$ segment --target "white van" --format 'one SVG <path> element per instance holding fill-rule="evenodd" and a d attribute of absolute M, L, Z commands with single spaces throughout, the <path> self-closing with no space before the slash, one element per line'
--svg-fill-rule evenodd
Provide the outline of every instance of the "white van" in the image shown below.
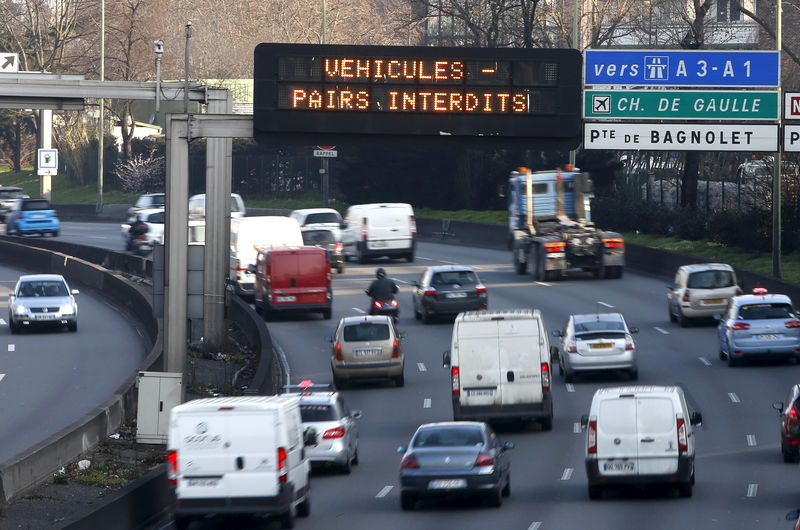
<path fill-rule="evenodd" d="M 206 216 L 206 194 L 197 194 L 190 197 L 188 205 L 189 217 L 190 220 L 204 220 Z M 230 214 L 232 219 L 237 218 L 241 218 L 245 216 L 246 212 L 245 206 L 241 196 L 232 192 L 230 200 Z"/>
<path fill-rule="evenodd" d="M 241 296 L 249 297 L 254 294 L 255 275 L 249 272 L 249 267 L 256 264 L 256 259 L 260 248 L 269 248 L 287 246 L 304 246 L 301 230 L 298 223 L 295 219 L 282 216 L 258 216 L 256 217 L 246 217 L 231 220 L 230 253 L 230 278 L 237 293 Z"/>
<path fill-rule="evenodd" d="M 664 484 L 677 486 L 681 497 L 690 497 L 695 479 L 694 467 L 695 447 L 693 426 L 702 423 L 702 416 L 698 411 L 690 414 L 682 389 L 676 386 L 625 386 L 599 389 L 594 393 L 589 416 L 583 416 L 581 423 L 588 429 L 585 455 L 589 496 L 592 500 L 600 498 L 605 487 L 619 485 L 637 485 Z"/>
<path fill-rule="evenodd" d="M 306 516 L 310 513 L 310 464 L 303 447 L 317 444 L 316 432 L 303 431 L 298 398 L 291 396 L 255 396 L 202 399 L 188 402 L 171 409 L 168 439 L 168 479 L 174 487 L 175 499 L 173 503 L 175 528 L 186 529 L 192 520 L 212 513 L 222 515 L 280 515 L 284 527 L 292 527 L 295 515 Z"/>
<path fill-rule="evenodd" d="M 485 421 L 515 419 L 540 422 L 542 430 L 552 430 L 553 412 L 551 388 L 550 350 L 547 336 L 540 312 L 534 309 L 517 309 L 513 310 L 471 311 L 460 313 L 454 322 L 451 350 L 444 352 L 443 364 L 451 370 L 453 415 L 455 421 L 466 420 Z"/>
<path fill-rule="evenodd" d="M 342 240 L 345 258 L 354 257 L 361 263 L 366 263 L 368 259 L 383 256 L 404 258 L 409 262 L 414 262 L 416 222 L 411 205 L 404 203 L 355 204 L 347 210 L 342 231 Z"/>

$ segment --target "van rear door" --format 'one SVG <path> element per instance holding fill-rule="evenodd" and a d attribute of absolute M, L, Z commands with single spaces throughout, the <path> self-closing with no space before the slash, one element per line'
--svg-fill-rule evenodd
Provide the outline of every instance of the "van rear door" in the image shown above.
<path fill-rule="evenodd" d="M 461 387 L 460 402 L 462 406 L 479 406 L 502 405 L 502 397 L 499 387 L 501 383 L 500 375 L 500 365 L 498 351 L 498 320 L 463 322 L 459 324 L 457 337 L 459 372 L 459 378 Z"/>
<path fill-rule="evenodd" d="M 297 271 L 295 278 L 295 286 L 292 290 L 298 304 L 326 304 L 329 285 L 330 268 L 326 253 L 321 249 L 315 249 L 311 251 L 299 251 L 295 254 Z"/>
<path fill-rule="evenodd" d="M 367 221 L 367 245 L 369 249 L 403 249 L 411 247 L 411 220 L 409 211 L 407 207 L 386 205 L 377 207 L 369 210 Z"/>
<path fill-rule="evenodd" d="M 298 303 L 295 291 L 298 273 L 298 260 L 296 254 L 290 251 L 277 251 L 270 252 L 269 261 L 269 265 L 270 285 L 272 289 L 272 298 L 270 301 L 271 305 L 276 308 L 293 305 Z"/>
<path fill-rule="evenodd" d="M 654 474 L 668 474 L 677 472 L 679 452 L 677 442 L 677 421 L 672 399 L 668 397 L 648 396 L 641 396 L 636 398 L 637 404 L 637 428 L 639 468 L 639 474 L 645 475 Z"/>
<path fill-rule="evenodd" d="M 543 398 L 541 375 L 541 365 L 539 352 L 540 344 L 539 330 L 536 322 L 529 320 L 497 320 L 498 332 L 499 371 L 501 402 L 504 405 L 540 403 Z"/>
<path fill-rule="evenodd" d="M 639 444 L 637 436 L 637 401 L 634 394 L 629 394 L 602 400 L 597 415 L 597 449 L 598 467 L 600 475 L 613 476 L 636 475 L 640 472 L 638 466 L 638 454 Z"/>
<path fill-rule="evenodd" d="M 175 429 L 177 436 L 174 444 L 177 448 L 178 467 L 180 472 L 176 492 L 177 496 L 182 499 L 217 497 L 227 497 L 229 493 L 225 476 L 231 468 L 228 455 L 224 445 L 228 437 L 225 415 L 216 412 L 196 411 L 187 411 L 177 415 Z"/>
<path fill-rule="evenodd" d="M 229 497 L 270 497 L 277 496 L 279 491 L 279 483 L 277 466 L 278 454 L 278 445 L 276 435 L 280 430 L 279 417 L 276 410 L 238 411 L 234 409 L 225 414 L 227 422 L 227 466 L 225 478 Z"/>

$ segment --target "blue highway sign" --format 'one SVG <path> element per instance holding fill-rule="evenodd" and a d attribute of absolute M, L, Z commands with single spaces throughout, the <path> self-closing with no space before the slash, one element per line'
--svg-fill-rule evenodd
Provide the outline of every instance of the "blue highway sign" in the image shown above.
<path fill-rule="evenodd" d="M 723 51 L 701 50 L 651 50 L 584 50 L 584 81 L 586 85 L 666 86 L 739 87 L 778 87 L 780 72 L 780 59 L 778 51 Z"/>

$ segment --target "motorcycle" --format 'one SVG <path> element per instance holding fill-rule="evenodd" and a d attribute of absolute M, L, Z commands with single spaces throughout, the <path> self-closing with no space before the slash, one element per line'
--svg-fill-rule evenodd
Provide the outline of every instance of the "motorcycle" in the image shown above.
<path fill-rule="evenodd" d="M 146 257 L 152 253 L 153 249 L 153 244 L 147 237 L 143 235 L 139 235 L 132 238 L 130 242 L 130 250 L 135 254 L 139 256 Z"/>
<path fill-rule="evenodd" d="M 397 322 L 399 318 L 399 303 L 395 297 L 391 297 L 390 299 L 384 300 L 380 300 L 372 297 L 368 314 L 371 315 L 384 315 L 392 317 L 395 322 Z M 367 295 L 369 290 L 364 290 Z"/>

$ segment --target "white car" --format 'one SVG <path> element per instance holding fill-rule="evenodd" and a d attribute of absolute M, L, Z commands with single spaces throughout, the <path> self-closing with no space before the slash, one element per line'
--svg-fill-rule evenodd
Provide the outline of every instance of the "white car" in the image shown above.
<path fill-rule="evenodd" d="M 73 332 L 77 331 L 77 323 L 78 311 L 74 296 L 80 292 L 75 289 L 71 290 L 62 276 L 54 274 L 21 275 L 10 297 L 9 312 L 9 325 L 12 335 L 24 329 L 47 326 L 66 326 L 69 331 Z"/>
<path fill-rule="evenodd" d="M 190 197 L 188 205 L 190 220 L 205 220 L 206 214 L 206 194 L 198 194 Z M 230 199 L 230 215 L 232 219 L 245 217 L 246 209 L 242 197 L 238 194 L 232 192 Z"/>
<path fill-rule="evenodd" d="M 300 209 L 292 211 L 288 216 L 297 220 L 301 229 L 306 228 L 321 228 L 330 229 L 333 234 L 336 241 L 341 241 L 341 225 L 343 221 L 342 217 L 337 210 L 329 208 L 312 208 L 310 209 Z"/>
<path fill-rule="evenodd" d="M 137 218 L 148 224 L 148 231 L 144 236 L 150 245 L 163 244 L 165 223 L 165 211 L 162 209 L 147 209 L 136 212 L 133 222 Z M 121 235 L 126 244 L 126 250 L 131 250 L 129 235 L 129 231 L 131 224 L 125 223 L 121 225 Z"/>
<path fill-rule="evenodd" d="M 629 328 L 620 313 L 597 313 L 593 314 L 570 315 L 562 331 L 557 329 L 553 334 L 560 338 L 559 359 L 559 371 L 567 383 L 572 383 L 576 373 L 583 373 L 603 371 L 626 371 L 631 381 L 638 379 L 638 369 L 635 345 L 631 335 L 638 332 L 638 328 Z"/>

